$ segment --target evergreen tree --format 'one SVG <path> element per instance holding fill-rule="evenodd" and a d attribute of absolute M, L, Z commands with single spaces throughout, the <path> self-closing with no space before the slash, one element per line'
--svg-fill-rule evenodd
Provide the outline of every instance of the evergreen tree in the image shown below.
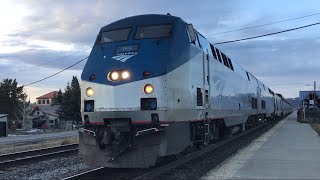
<path fill-rule="evenodd" d="M 63 100 L 63 94 L 60 88 L 59 90 L 56 97 L 53 99 L 52 105 L 61 105 Z"/>
<path fill-rule="evenodd" d="M 80 111 L 81 107 L 81 92 L 79 82 L 76 76 L 73 76 L 71 83 L 71 92 L 70 97 L 72 104 L 73 119 L 78 125 L 81 121 L 81 115 Z"/>
<path fill-rule="evenodd" d="M 8 78 L 3 80 L 0 84 L 0 111 L 1 113 L 5 113 L 9 115 L 8 119 L 9 125 L 11 125 L 15 123 L 13 122 L 18 122 L 21 117 L 22 117 L 18 110 L 19 105 L 20 105 L 24 98 L 28 97 L 27 96 L 23 91 L 23 87 L 18 87 L 18 83 L 17 83 L 16 79 L 8 79 Z"/>
<path fill-rule="evenodd" d="M 79 123 L 81 122 L 80 106 L 81 102 L 81 95 L 80 86 L 78 80 L 76 76 L 73 76 L 71 83 L 71 84 L 68 83 L 66 88 L 65 89 L 65 93 L 64 91 L 62 101 L 58 110 L 58 114 L 60 119 L 71 121 L 72 121 L 78 124 Z"/>

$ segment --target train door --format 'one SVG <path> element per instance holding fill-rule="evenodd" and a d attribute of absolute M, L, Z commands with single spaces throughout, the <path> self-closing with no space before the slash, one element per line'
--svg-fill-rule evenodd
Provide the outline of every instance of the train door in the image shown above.
<path fill-rule="evenodd" d="M 205 109 L 209 109 L 210 105 L 210 100 L 209 96 L 210 88 L 210 82 L 209 78 L 210 78 L 209 72 L 210 74 L 209 67 L 209 57 L 208 53 L 204 52 L 203 55 L 203 81 L 204 87 L 203 85 L 204 93 L 204 107 Z"/>
<path fill-rule="evenodd" d="M 200 45 L 203 51 L 203 56 L 202 60 L 203 66 L 203 86 L 204 100 L 203 98 L 205 113 L 208 114 L 208 110 L 210 109 L 210 74 L 209 63 L 210 63 L 209 59 L 209 55 L 213 56 L 212 55 L 211 53 L 212 53 L 210 45 L 208 41 L 200 34 L 198 34 L 198 37 Z"/>
<path fill-rule="evenodd" d="M 261 108 L 262 110 L 261 105 L 262 95 L 261 90 L 261 86 L 260 88 L 259 84 L 258 82 L 257 93 L 257 108 L 259 113 L 261 113 Z"/>
<path fill-rule="evenodd" d="M 198 36 L 199 42 L 203 51 L 202 54 L 203 54 L 202 58 L 203 68 L 203 90 L 204 94 L 203 105 L 203 110 L 204 108 L 202 115 L 203 119 L 204 135 L 204 144 L 208 144 L 212 138 L 213 131 L 212 133 L 213 128 L 210 126 L 213 126 L 213 122 L 211 122 L 209 117 L 210 103 L 210 65 L 209 67 L 210 60 L 209 55 L 213 56 L 212 55 L 211 47 L 208 41 L 200 34 L 198 34 Z"/>

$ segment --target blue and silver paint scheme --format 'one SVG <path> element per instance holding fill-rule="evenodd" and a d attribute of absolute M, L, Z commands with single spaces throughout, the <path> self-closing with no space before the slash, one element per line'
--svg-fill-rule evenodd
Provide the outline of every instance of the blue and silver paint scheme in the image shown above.
<path fill-rule="evenodd" d="M 276 105 L 283 107 L 286 103 L 283 98 L 275 94 L 266 86 L 232 60 L 233 69 L 229 68 L 214 57 L 210 44 L 201 34 L 197 32 L 197 43 L 190 42 L 190 33 L 187 29 L 187 23 L 180 18 L 168 15 L 141 15 L 126 18 L 102 27 L 81 75 L 82 82 L 81 87 L 82 100 L 81 111 L 85 128 L 80 133 L 79 151 L 87 163 L 93 165 L 111 167 L 148 167 L 154 165 L 157 158 L 177 154 L 193 144 L 191 128 L 193 122 L 209 121 L 214 124 L 216 120 L 223 123 L 223 127 L 232 129 L 236 127 L 244 132 L 249 121 L 253 121 L 255 117 L 263 120 L 270 119 L 276 115 L 281 115 L 281 108 L 275 109 Z M 170 37 L 163 38 L 134 39 L 138 27 L 163 24 L 173 26 Z M 97 141 L 107 142 L 107 133 L 113 128 L 118 130 L 111 130 L 115 137 L 117 132 L 126 132 L 127 140 L 135 143 L 117 149 L 118 152 L 111 152 L 107 145 L 102 149 Z M 131 28 L 128 40 L 103 44 L 99 43 L 101 33 L 124 28 Z M 130 74 L 130 79 L 116 81 L 110 81 L 107 77 L 110 72 L 127 70 Z M 157 108 L 152 110 L 141 110 L 141 98 L 156 98 Z M 143 89 L 146 84 L 151 84 L 155 88 L 152 94 L 146 94 Z M 86 112 L 85 101 L 93 101 L 93 112 Z M 117 120 L 129 120 L 127 130 L 122 123 L 117 124 Z M 86 90 L 90 86 L 94 92 L 90 97 L 86 95 Z M 143 76 L 144 71 L 149 71 L 151 75 L 147 78 Z M 156 114 L 156 124 L 152 118 Z M 90 80 L 92 74 L 96 78 Z M 121 53 L 121 48 L 127 51 Z M 290 112 L 289 105 L 286 112 Z"/>

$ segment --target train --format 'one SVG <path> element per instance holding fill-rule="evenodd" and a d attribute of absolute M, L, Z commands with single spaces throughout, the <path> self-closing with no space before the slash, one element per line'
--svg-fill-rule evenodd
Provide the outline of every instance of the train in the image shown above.
<path fill-rule="evenodd" d="M 83 127 L 79 132 L 79 152 L 87 165 L 120 168 L 145 168 L 153 166 L 162 158 L 179 155 L 191 147 L 204 147 L 220 139 L 239 133 L 263 123 L 267 123 L 275 118 L 280 117 L 292 112 L 292 107 L 281 94 L 277 94 L 212 44 L 189 23 L 176 16 L 156 14 L 147 14 L 129 17 L 116 21 L 101 28 L 98 34 L 90 54 L 81 74 L 81 112 Z"/>

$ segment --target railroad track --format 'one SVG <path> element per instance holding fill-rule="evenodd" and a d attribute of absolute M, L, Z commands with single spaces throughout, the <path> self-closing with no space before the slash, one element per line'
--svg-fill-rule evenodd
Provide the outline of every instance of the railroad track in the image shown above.
<path fill-rule="evenodd" d="M 137 180 L 146 179 L 170 179 L 170 173 L 167 173 L 176 169 L 182 169 L 185 164 L 204 156 L 204 155 L 216 150 L 239 139 L 251 134 L 259 132 L 261 129 L 261 133 L 258 133 L 257 137 L 259 136 L 271 128 L 282 119 L 278 119 L 273 121 L 269 123 L 265 123 L 244 132 L 226 139 L 220 141 L 214 144 L 208 146 L 201 150 L 193 152 L 182 157 L 174 161 L 168 163 L 161 166 L 150 168 L 142 169 L 108 168 L 101 167 L 85 172 L 65 178 L 64 180 L 83 179 L 133 179 Z"/>
<path fill-rule="evenodd" d="M 151 171 L 148 172 L 134 178 L 131 179 L 135 180 L 154 179 L 171 179 L 170 176 L 172 174 L 168 173 L 176 169 L 182 170 L 180 169 L 188 168 L 188 166 L 184 167 L 185 164 L 189 163 L 193 160 L 195 160 L 204 156 L 210 152 L 214 151 L 218 149 L 223 146 L 235 141 L 245 136 L 253 133 L 264 128 L 269 127 L 268 129 L 270 129 L 274 125 L 280 121 L 281 120 L 277 120 L 270 123 L 265 123 L 251 129 L 244 132 L 231 137 L 231 138 L 226 139 L 211 145 L 199 151 L 194 152 L 187 155 L 182 158 Z M 263 131 L 260 135 L 266 131 Z"/>
<path fill-rule="evenodd" d="M 63 156 L 77 153 L 78 151 L 78 144 L 70 144 L 68 145 L 64 145 L 47 148 L 43 148 L 34 150 L 24 151 L 20 152 L 1 155 L 0 156 L 0 169 L 4 169 L 24 164 L 31 161 L 33 162 L 60 156 Z"/>

